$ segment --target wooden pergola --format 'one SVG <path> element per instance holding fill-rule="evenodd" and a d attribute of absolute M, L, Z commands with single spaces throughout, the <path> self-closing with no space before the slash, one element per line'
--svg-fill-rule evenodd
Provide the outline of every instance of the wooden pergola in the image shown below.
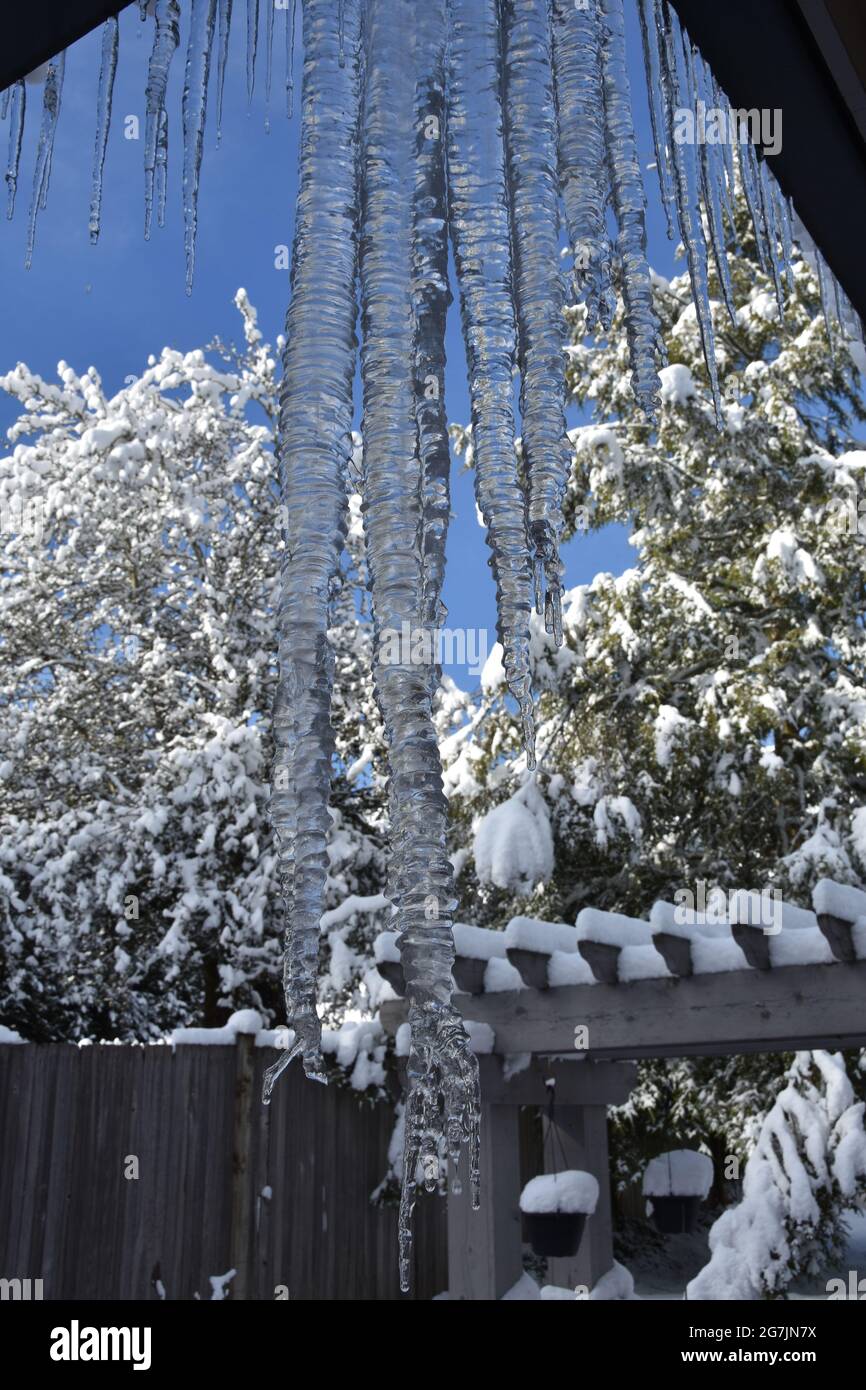
<path fill-rule="evenodd" d="M 524 1105 L 547 1109 L 552 1086 L 556 1100 L 552 1120 L 545 1114 L 545 1170 L 557 1150 L 568 1167 L 590 1171 L 599 1182 L 600 1200 L 575 1258 L 549 1261 L 548 1277 L 555 1286 L 592 1290 L 614 1265 L 606 1109 L 626 1101 L 636 1081 L 636 1060 L 657 1057 L 714 1056 L 866 1046 L 866 895 L 824 881 L 815 890 L 816 913 L 784 907 L 796 926 L 783 925 L 777 934 L 739 923 L 671 929 L 672 905 L 657 904 L 649 922 L 631 922 L 614 914 L 592 914 L 595 926 L 550 926 L 550 949 L 538 949 L 545 932 L 527 933 L 517 918 L 504 933 L 456 926 L 455 1000 L 468 1024 L 479 1057 L 482 1103 L 481 1210 L 471 1211 L 467 1175 L 461 1171 L 460 1195 L 448 1195 L 449 1293 L 450 1299 L 500 1299 L 522 1276 L 520 1193 L 519 1111 Z M 393 938 L 388 932 L 377 940 L 377 968 L 400 997 L 404 983 Z M 380 1006 L 384 1031 L 395 1036 L 407 1017 L 406 1001 L 398 997 Z M 824 910 L 828 902 L 844 905 L 847 916 Z"/>

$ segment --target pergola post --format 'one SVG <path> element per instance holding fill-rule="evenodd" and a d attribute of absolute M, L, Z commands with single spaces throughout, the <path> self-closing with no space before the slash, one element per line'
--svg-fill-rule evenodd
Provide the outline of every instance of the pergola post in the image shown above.
<path fill-rule="evenodd" d="M 571 1258 L 551 1259 L 548 1264 L 548 1278 L 554 1286 L 576 1289 L 581 1285 L 588 1293 L 613 1266 L 613 1229 L 608 1150 L 607 1107 L 602 1105 L 570 1106 L 556 1105 L 552 1119 L 544 1116 L 544 1164 L 546 1173 L 569 1169 L 580 1169 L 592 1174 L 599 1183 L 599 1197 L 595 1213 L 589 1216 L 578 1253 Z"/>
<path fill-rule="evenodd" d="M 451 1300 L 499 1300 L 519 1279 L 522 1272 L 519 1139 L 518 1130 L 519 1108 L 516 1104 L 481 1103 L 481 1186 L 479 1211 L 472 1211 L 467 1152 L 464 1146 L 457 1172 L 462 1189 L 459 1196 L 450 1191 L 447 1199 L 449 1294 Z"/>

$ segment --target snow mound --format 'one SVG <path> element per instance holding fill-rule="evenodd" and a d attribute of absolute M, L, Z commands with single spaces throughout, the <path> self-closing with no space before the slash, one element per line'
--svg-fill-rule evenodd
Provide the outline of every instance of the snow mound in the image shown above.
<path fill-rule="evenodd" d="M 505 957 L 506 953 L 505 933 L 462 923 L 453 923 L 453 935 L 456 954 L 461 957 L 482 960 L 489 960 L 495 957 Z"/>
<path fill-rule="evenodd" d="M 694 1150 L 682 1149 L 660 1154 L 651 1160 L 644 1171 L 642 1189 L 646 1197 L 695 1196 L 705 1199 L 712 1185 L 714 1169 L 712 1160 L 706 1155 Z"/>
<path fill-rule="evenodd" d="M 852 923 L 866 914 L 866 892 L 849 885 L 840 884 L 830 879 L 820 879 L 813 889 L 813 904 L 816 914 L 830 915 Z"/>
<path fill-rule="evenodd" d="M 520 1196 L 520 1210 L 525 1213 L 583 1213 L 590 1215 L 595 1211 L 599 1194 L 599 1184 L 593 1174 L 580 1170 L 567 1170 L 559 1173 L 538 1176 L 526 1184 Z"/>
<path fill-rule="evenodd" d="M 553 841 L 547 807 L 534 781 L 529 781 L 511 797 L 482 816 L 475 830 L 473 851 L 479 882 L 529 895 L 538 884 L 548 880 L 553 870 Z"/>
<path fill-rule="evenodd" d="M 593 908 L 585 908 L 579 914 L 577 920 L 577 938 L 615 946 L 643 946 L 652 944 L 652 926 L 647 922 L 632 918 L 620 913 L 603 911 Z"/>
<path fill-rule="evenodd" d="M 574 927 L 566 924 L 555 923 L 523 916 L 516 916 L 509 921 L 504 933 L 505 943 L 508 948 L 522 949 L 551 955 L 554 951 L 569 952 L 577 952 L 577 933 Z"/>

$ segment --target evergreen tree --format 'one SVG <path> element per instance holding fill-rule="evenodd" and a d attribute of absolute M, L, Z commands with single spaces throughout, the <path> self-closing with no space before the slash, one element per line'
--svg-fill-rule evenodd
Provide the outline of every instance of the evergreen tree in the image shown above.
<path fill-rule="evenodd" d="M 565 645 L 559 651 L 535 621 L 533 653 L 538 706 L 539 771 L 529 779 L 520 749 L 520 730 L 494 658 L 487 665 L 476 739 L 452 775 L 456 842 L 481 844 L 482 856 L 467 855 L 459 883 L 469 919 L 500 926 L 516 911 L 569 923 L 585 905 L 646 917 L 655 899 L 671 899 L 676 889 L 778 887 L 789 901 L 809 906 L 812 884 L 823 875 L 862 885 L 866 879 L 866 649 L 863 564 L 866 454 L 854 434 L 864 416 L 857 373 L 863 345 L 838 343 L 830 353 L 816 277 L 803 257 L 795 254 L 784 322 L 780 322 L 772 285 L 760 269 L 744 206 L 737 205 L 740 252 L 731 258 L 737 321 L 731 324 L 714 283 L 717 354 L 724 398 L 725 430 L 717 432 L 687 276 L 654 280 L 654 301 L 668 351 L 657 427 L 651 427 L 633 403 L 621 306 L 607 341 L 585 341 L 583 308 L 573 308 L 568 374 L 571 398 L 590 418 L 573 431 L 574 467 L 567 502 L 571 534 L 616 523 L 630 527 L 636 564 L 621 576 L 602 573 L 564 596 Z M 743 1118 L 767 1108 L 780 1084 L 785 1058 L 645 1065 L 640 1090 L 615 1128 L 614 1147 L 621 1181 L 636 1179 L 647 1156 L 678 1143 L 704 1141 L 712 1152 L 744 1155 Z M 514 797 L 515 774 L 541 793 L 553 838 L 552 868 L 529 882 L 519 861 L 513 874 L 491 872 L 483 825 L 492 808 Z M 470 443 L 466 431 L 456 430 L 458 449 Z"/>
<path fill-rule="evenodd" d="M 277 397 L 274 353 L 257 328 L 255 311 L 240 290 L 244 344 L 184 354 L 167 348 L 111 399 L 93 368 L 80 376 L 62 362 L 57 385 L 42 380 L 21 364 L 0 383 L 22 406 L 0 469 L 0 612 L 0 1007 L 4 1021 L 29 1038 L 144 1037 L 184 1023 L 219 1024 L 233 1008 L 252 1006 L 281 1022 L 281 924 L 266 811 L 274 651 L 273 610 L 281 547 L 273 455 Z M 336 712 L 339 759 L 328 905 L 337 920 L 324 930 L 322 1001 L 330 1019 L 352 1006 L 368 1007 L 381 982 L 370 964 L 368 944 L 377 922 L 367 909 L 383 886 L 384 785 L 368 764 L 383 744 L 369 678 L 369 624 L 354 596 L 363 579 L 357 498 L 343 593 L 336 598 L 333 633 L 340 689 Z"/>

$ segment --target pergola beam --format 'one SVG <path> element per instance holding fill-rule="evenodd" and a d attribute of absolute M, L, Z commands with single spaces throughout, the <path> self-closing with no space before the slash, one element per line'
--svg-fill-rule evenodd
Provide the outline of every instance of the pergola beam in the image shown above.
<path fill-rule="evenodd" d="M 495 1031 L 497 1053 L 560 1054 L 575 1050 L 577 1027 L 587 1028 L 588 1056 L 595 1060 L 622 1060 L 669 1056 L 734 1055 L 743 1053 L 866 1046 L 866 961 L 787 967 L 766 971 L 738 971 L 698 975 L 677 979 L 658 978 L 613 985 L 599 984 L 454 997 L 465 1018 L 486 1023 Z"/>

